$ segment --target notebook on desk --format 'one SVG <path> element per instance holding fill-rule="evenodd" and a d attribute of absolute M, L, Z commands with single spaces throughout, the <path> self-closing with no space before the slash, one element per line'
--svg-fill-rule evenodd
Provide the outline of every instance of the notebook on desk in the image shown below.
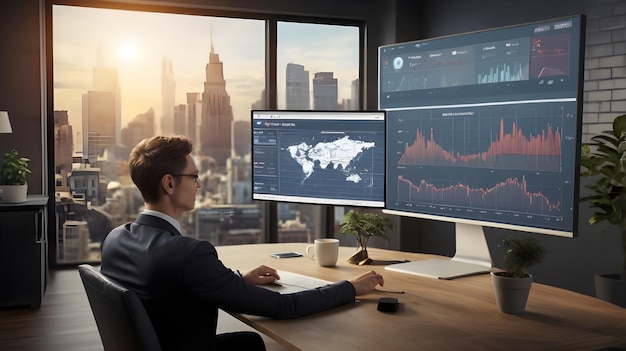
<path fill-rule="evenodd" d="M 277 271 L 281 279 L 272 284 L 262 286 L 264 287 L 284 294 L 293 293 L 305 290 L 317 288 L 327 285 L 332 284 L 332 282 L 288 271 Z"/>

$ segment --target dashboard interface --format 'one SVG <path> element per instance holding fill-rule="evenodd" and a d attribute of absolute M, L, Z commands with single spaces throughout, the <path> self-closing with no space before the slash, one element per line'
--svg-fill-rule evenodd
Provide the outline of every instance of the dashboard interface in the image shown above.
<path fill-rule="evenodd" d="M 331 205 L 370 207 L 384 207 L 385 181 L 384 175 L 385 159 L 385 111 L 265 111 L 257 110 L 252 112 L 252 165 L 253 199 Z"/>
<path fill-rule="evenodd" d="M 511 226 L 521 229 L 573 237 L 577 224 L 577 211 L 582 94 L 582 61 L 584 22 L 582 15 L 528 24 L 379 47 L 379 108 L 387 110 L 387 188 L 386 205 L 388 209 L 443 218 L 474 221 L 479 224 Z"/>

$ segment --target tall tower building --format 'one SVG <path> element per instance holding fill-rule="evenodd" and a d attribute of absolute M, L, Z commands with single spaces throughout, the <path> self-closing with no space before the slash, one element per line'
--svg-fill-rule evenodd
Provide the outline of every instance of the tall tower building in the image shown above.
<path fill-rule="evenodd" d="M 121 96 L 117 69 L 103 66 L 99 61 L 92 71 L 93 85 L 93 89 L 82 95 L 82 137 L 83 157 L 89 159 L 91 164 L 95 164 L 97 157 L 104 155 L 104 150 L 113 146 L 121 142 Z"/>
<path fill-rule="evenodd" d="M 251 108 L 252 109 L 267 109 L 269 105 L 267 101 L 267 98 L 265 89 L 264 88 L 261 94 L 260 99 L 252 103 Z"/>
<path fill-rule="evenodd" d="M 176 87 L 175 79 L 174 77 L 172 61 L 170 59 L 164 58 L 162 61 L 162 70 L 161 75 L 162 83 L 161 89 L 162 107 L 160 123 L 160 130 L 162 135 L 170 135 L 175 133 L 174 126 L 175 91 Z"/>
<path fill-rule="evenodd" d="M 115 143 L 120 143 L 121 139 L 121 91 L 118 76 L 118 72 L 116 68 L 109 67 L 105 67 L 99 62 L 97 66 L 93 70 L 93 90 L 96 91 L 110 92 L 114 95 L 115 113 L 114 121 L 115 125 Z"/>
<path fill-rule="evenodd" d="M 286 69 L 286 108 L 289 109 L 307 110 L 311 109 L 310 100 L 309 75 L 309 71 L 304 70 L 304 66 L 298 64 L 288 63 Z"/>
<path fill-rule="evenodd" d="M 238 120 L 233 123 L 233 147 L 235 155 L 242 157 L 250 153 L 251 149 L 251 128 L 250 121 L 246 120 Z"/>
<path fill-rule="evenodd" d="M 133 147 L 140 141 L 144 139 L 155 135 L 155 115 L 154 111 L 151 107 L 149 110 L 142 114 L 137 115 L 131 122 L 129 122 L 127 127 L 122 130 L 122 143 L 126 146 L 129 151 Z"/>
<path fill-rule="evenodd" d="M 69 123 L 68 113 L 65 109 L 60 111 L 54 111 L 54 130 L 55 162 L 55 173 L 60 174 L 63 172 L 70 172 L 72 166 L 73 144 L 73 138 L 72 127 Z"/>
<path fill-rule="evenodd" d="M 105 149 L 116 145 L 116 131 L 117 127 L 116 120 L 116 97 L 114 93 L 107 91 L 88 91 L 87 94 L 83 94 L 82 107 L 83 105 L 83 155 L 88 159 L 90 164 L 95 165 L 98 157 L 103 156 Z"/>
<path fill-rule="evenodd" d="M 360 82 L 358 78 L 354 80 L 353 80 L 351 84 L 351 104 L 349 108 L 351 110 L 359 110 L 360 108 L 360 100 L 359 96 L 360 90 Z"/>
<path fill-rule="evenodd" d="M 333 77 L 333 72 L 317 72 L 313 79 L 313 87 L 314 109 L 317 110 L 338 110 L 338 86 L 337 79 Z"/>
<path fill-rule="evenodd" d="M 230 101 L 230 97 L 225 88 L 226 83 L 224 79 L 223 70 L 223 64 L 219 58 L 219 54 L 215 53 L 212 44 L 209 56 L 209 61 L 205 68 L 206 74 L 202 96 L 201 133 L 200 137 L 201 149 L 201 155 L 214 158 L 218 165 L 222 166 L 226 166 L 226 159 L 230 157 L 232 145 L 232 131 L 233 111 Z"/>
<path fill-rule="evenodd" d="M 197 92 L 190 92 L 186 94 L 187 98 L 187 127 L 186 136 L 191 139 L 194 143 L 194 147 L 197 148 L 200 146 L 198 142 L 200 140 L 199 131 L 198 125 L 201 120 L 202 104 L 202 94 Z"/>
<path fill-rule="evenodd" d="M 179 104 L 174 107 L 174 119 L 173 117 L 174 123 L 173 130 L 174 134 L 179 135 L 184 135 L 187 131 L 187 125 L 186 104 Z"/>

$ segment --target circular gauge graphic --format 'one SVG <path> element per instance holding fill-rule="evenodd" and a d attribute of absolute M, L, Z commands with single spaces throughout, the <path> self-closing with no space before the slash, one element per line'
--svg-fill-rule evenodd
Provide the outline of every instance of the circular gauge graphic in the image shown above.
<path fill-rule="evenodd" d="M 402 68 L 403 64 L 403 59 L 400 57 L 396 57 L 393 61 L 393 68 L 396 70 L 398 70 Z"/>

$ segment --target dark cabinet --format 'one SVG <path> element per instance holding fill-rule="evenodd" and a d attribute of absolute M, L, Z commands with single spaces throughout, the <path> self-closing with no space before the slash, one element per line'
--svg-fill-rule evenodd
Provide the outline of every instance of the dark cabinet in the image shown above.
<path fill-rule="evenodd" d="M 39 308 L 45 291 L 48 269 L 47 250 L 47 196 L 29 195 L 26 202 L 17 204 L 0 203 L 0 308 L 19 307 L 26 307 Z"/>

